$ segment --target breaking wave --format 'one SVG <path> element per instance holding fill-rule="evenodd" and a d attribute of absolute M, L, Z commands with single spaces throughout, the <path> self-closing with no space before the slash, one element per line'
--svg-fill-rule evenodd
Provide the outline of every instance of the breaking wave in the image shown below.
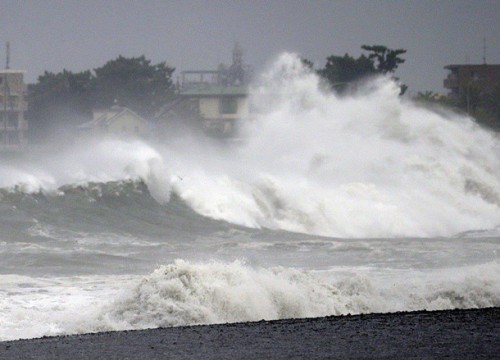
<path fill-rule="evenodd" d="M 186 136 L 153 143 L 109 139 L 89 144 L 77 145 L 38 161 L 12 165 L 0 164 L 0 188 L 24 192 L 57 192 L 63 185 L 86 186 L 90 183 L 103 183 L 127 180 L 142 180 L 154 198 L 162 204 L 167 203 L 174 193 L 200 215 L 249 227 L 268 228 L 338 237 L 363 237 L 448 236 L 472 230 L 490 230 L 500 225 L 500 167 L 499 140 L 467 117 L 442 111 L 438 113 L 420 107 L 398 96 L 399 87 L 387 78 L 375 79 L 353 93 L 342 97 L 323 91 L 316 75 L 304 70 L 296 56 L 284 53 L 254 87 L 251 100 L 253 112 L 241 127 L 239 142 L 223 143 Z"/>
<path fill-rule="evenodd" d="M 213 262 L 201 264 L 179 260 L 161 267 L 139 280 L 114 278 L 109 284 L 93 279 L 87 280 L 87 289 L 78 289 L 80 279 L 70 279 L 68 284 L 62 279 L 55 279 L 56 286 L 32 295 L 37 301 L 32 300 L 24 305 L 20 302 L 2 304 L 3 324 L 0 340 L 49 335 L 84 333 L 101 331 L 138 329 L 186 325 L 252 321 L 366 313 L 377 313 L 401 311 L 496 307 L 500 306 L 500 281 L 497 275 L 500 270 L 498 262 L 463 268 L 405 273 L 388 273 L 375 275 L 370 271 L 340 278 L 333 273 L 315 272 L 283 267 L 269 268 L 254 268 L 237 261 L 230 263 Z M 9 310 L 14 305 L 17 311 Z"/>
<path fill-rule="evenodd" d="M 174 263 L 160 268 L 142 280 L 137 286 L 126 292 L 106 310 L 101 316 L 120 328 L 138 328 L 232 322 L 240 322 L 289 318 L 297 318 L 379 312 L 491 307 L 500 305 L 500 281 L 494 273 L 500 269 L 497 263 L 479 266 L 482 270 L 488 272 L 486 276 L 477 269 L 465 275 L 455 275 L 446 280 L 441 275 L 437 281 L 429 278 L 434 275 L 413 273 L 414 280 L 401 278 L 387 282 L 367 276 L 355 276 L 339 281 L 333 281 L 311 272 L 287 268 L 253 269 L 239 262 L 228 263 L 195 264 L 179 260 Z"/>

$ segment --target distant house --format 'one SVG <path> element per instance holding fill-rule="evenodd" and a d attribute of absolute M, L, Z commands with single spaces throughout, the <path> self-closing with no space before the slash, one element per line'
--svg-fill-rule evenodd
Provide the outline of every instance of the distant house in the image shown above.
<path fill-rule="evenodd" d="M 26 132 L 28 128 L 28 123 L 24 116 L 25 111 L 27 110 L 26 93 L 26 85 L 23 79 L 25 72 L 21 70 L 5 69 L 0 71 L 0 150 L 9 151 L 15 151 L 22 150 L 26 144 Z"/>
<path fill-rule="evenodd" d="M 93 110 L 93 119 L 78 126 L 78 131 L 80 135 L 94 136 L 111 135 L 121 137 L 145 137 L 149 135 L 149 125 L 146 120 L 128 108 L 115 105 L 109 109 L 103 110 Z"/>
<path fill-rule="evenodd" d="M 448 65 L 444 68 L 450 71 L 446 79 L 444 79 L 443 86 L 449 90 L 449 95 L 457 98 L 462 97 L 467 95 L 467 90 L 472 86 L 478 89 L 482 93 L 491 93 L 495 87 L 500 85 L 500 65 L 475 64 L 477 65 Z"/>

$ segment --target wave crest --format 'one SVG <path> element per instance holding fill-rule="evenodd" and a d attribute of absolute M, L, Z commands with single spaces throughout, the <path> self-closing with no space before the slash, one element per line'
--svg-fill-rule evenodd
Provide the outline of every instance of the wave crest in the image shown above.
<path fill-rule="evenodd" d="M 155 199 L 161 203 L 168 202 L 171 192 L 176 194 L 201 215 L 250 227 L 263 227 L 336 237 L 424 237 L 449 236 L 471 230 L 492 229 L 499 225 L 500 213 L 500 150 L 497 137 L 480 128 L 468 117 L 424 109 L 398 96 L 398 87 L 388 78 L 378 78 L 362 87 L 355 93 L 340 97 L 322 90 L 320 81 L 316 75 L 301 68 L 301 61 L 294 55 L 286 54 L 280 57 L 255 87 L 250 99 L 258 111 L 242 121 L 241 141 L 229 144 L 191 137 L 178 137 L 153 145 L 140 141 L 127 142 L 109 138 L 89 145 L 79 145 L 36 163 L 6 167 L 0 164 L 0 188 L 16 186 L 22 192 L 55 190 L 64 185 L 142 179 Z"/>
<path fill-rule="evenodd" d="M 435 280 L 436 274 L 422 274 L 413 279 L 400 279 L 387 282 L 376 278 L 356 275 L 339 281 L 332 281 L 318 274 L 307 271 L 280 267 L 276 268 L 252 268 L 240 262 L 224 263 L 194 264 L 178 259 L 174 264 L 162 266 L 103 310 L 101 316 L 109 326 L 120 329 L 251 321 L 290 318 L 297 318 L 360 313 L 469 308 L 500 306 L 500 280 L 493 274 L 500 269 L 497 263 L 483 265 L 458 276 L 452 276 L 451 280 Z"/>
<path fill-rule="evenodd" d="M 129 276 L 108 278 L 82 277 L 47 279 L 23 278 L 21 282 L 27 286 L 17 286 L 21 279 L 7 275 L 2 277 L 10 296 L 0 299 L 0 311 L 4 325 L 0 330 L 0 340 L 28 337 L 175 326 L 279 319 L 382 312 L 496 307 L 500 306 L 500 266 L 497 262 L 453 269 L 405 273 L 391 272 L 382 274 L 371 271 L 362 271 L 348 275 L 336 273 L 321 273 L 289 268 L 253 268 L 241 262 L 224 263 L 216 262 L 198 264 L 177 260 L 140 279 Z M 28 289 L 35 281 L 44 283 L 40 290 Z"/>

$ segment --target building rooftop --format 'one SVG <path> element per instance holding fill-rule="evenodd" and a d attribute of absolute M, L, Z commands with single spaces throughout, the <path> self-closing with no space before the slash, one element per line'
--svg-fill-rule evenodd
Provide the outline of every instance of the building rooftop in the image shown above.
<path fill-rule="evenodd" d="M 0 69 L 0 73 L 5 73 L 9 74 L 10 73 L 14 74 L 23 73 L 23 74 L 27 72 L 24 70 L 7 69 Z"/>
<path fill-rule="evenodd" d="M 451 65 L 447 65 L 443 68 L 447 69 L 450 69 L 462 67 L 500 67 L 500 64 L 449 64 Z"/>
<path fill-rule="evenodd" d="M 102 113 L 96 118 L 92 120 L 86 122 L 76 127 L 79 129 L 90 129 L 101 126 L 109 126 L 111 122 L 118 118 L 124 114 L 127 113 L 131 114 L 142 121 L 147 121 L 133 111 L 125 107 L 115 106 L 110 107 L 110 109 L 102 111 Z"/>
<path fill-rule="evenodd" d="M 198 88 L 187 89 L 180 92 L 181 96 L 240 96 L 247 96 L 249 92 L 248 87 L 244 86 L 232 86 L 210 85 L 205 86 L 197 87 Z"/>

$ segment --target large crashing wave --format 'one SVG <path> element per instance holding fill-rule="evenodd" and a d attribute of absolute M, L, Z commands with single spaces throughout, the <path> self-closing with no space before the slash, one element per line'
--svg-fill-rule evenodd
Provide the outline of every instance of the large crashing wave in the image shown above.
<path fill-rule="evenodd" d="M 496 140 L 490 134 L 474 125 L 471 119 L 451 114 L 444 116 L 401 100 L 398 86 L 387 79 L 377 79 L 356 93 L 342 98 L 321 91 L 318 78 L 302 68 L 298 58 L 284 54 L 262 79 L 262 85 L 254 90 L 256 107 L 262 112 L 242 130 L 246 143 L 234 154 L 224 170 L 193 182 L 193 186 L 180 186 L 179 192 L 201 213 L 251 226 L 266 226 L 303 232 L 342 237 L 423 236 L 449 235 L 467 229 L 490 228 L 497 225 L 500 217 L 500 162 Z"/>
<path fill-rule="evenodd" d="M 182 325 L 266 320 L 288 318 L 298 318 L 361 313 L 406 311 L 426 309 L 430 310 L 500 306 L 500 283 L 495 275 L 499 264 L 487 264 L 469 270 L 466 275 L 461 275 L 460 270 L 447 274 L 447 279 L 441 275 L 412 273 L 412 279 L 394 276 L 388 281 L 374 277 L 356 276 L 333 282 L 316 274 L 301 270 L 280 267 L 267 269 L 261 268 L 255 269 L 238 262 L 226 264 L 214 262 L 209 264 L 194 264 L 180 260 L 160 268 L 145 278 L 136 286 L 123 293 L 121 297 L 103 310 L 100 316 L 110 325 L 125 328 L 139 328 Z"/>
<path fill-rule="evenodd" d="M 0 165 L 0 187 L 16 187 L 22 191 L 54 190 L 65 184 L 80 184 L 142 178 L 157 201 L 167 202 L 172 190 L 202 215 L 250 227 L 267 227 L 329 236 L 352 237 L 445 236 L 471 230 L 492 229 L 500 224 L 500 161 L 498 139 L 474 124 L 470 118 L 444 112 L 436 113 L 400 99 L 398 86 L 386 78 L 375 79 L 354 93 L 341 97 L 322 90 L 317 76 L 302 68 L 299 58 L 285 53 L 274 64 L 255 87 L 251 101 L 256 112 L 243 122 L 240 142 L 223 144 L 191 138 L 178 138 L 153 145 L 138 141 L 129 143 L 118 140 L 105 140 L 89 146 L 75 147 L 63 153 L 29 165 Z"/>
<path fill-rule="evenodd" d="M 91 141 L 78 141 L 72 146 L 65 145 L 55 151 L 45 152 L 38 154 L 30 154 L 33 159 L 6 162 L 0 164 L 0 189 L 12 192 L 36 193 L 41 191 L 51 194 L 60 193 L 59 188 L 66 186 L 86 186 L 90 183 L 102 183 L 142 179 L 148 183 L 157 198 L 167 202 L 170 192 L 169 183 L 161 155 L 151 146 L 140 140 L 125 141 L 114 138 Z"/>
<path fill-rule="evenodd" d="M 438 269 L 420 272 L 383 271 L 376 276 L 372 270 L 338 279 L 338 274 L 321 273 L 283 267 L 267 268 L 254 268 L 240 262 L 224 263 L 219 262 L 197 263 L 178 260 L 172 263 L 161 267 L 141 279 L 120 278 L 114 277 L 107 282 L 102 278 L 91 278 L 22 279 L 28 284 L 34 281 L 48 283 L 41 293 L 23 294 L 27 289 L 15 287 L 16 293 L 4 299 L 0 297 L 0 313 L 3 322 L 0 331 L 0 341 L 22 337 L 82 333 L 101 331 L 152 328 L 174 326 L 296 318 L 365 313 L 466 308 L 479 308 L 500 306 L 500 282 L 498 276 L 499 266 L 496 262 L 462 268 Z M 9 281 L 4 278 L 5 288 L 9 288 Z"/>

